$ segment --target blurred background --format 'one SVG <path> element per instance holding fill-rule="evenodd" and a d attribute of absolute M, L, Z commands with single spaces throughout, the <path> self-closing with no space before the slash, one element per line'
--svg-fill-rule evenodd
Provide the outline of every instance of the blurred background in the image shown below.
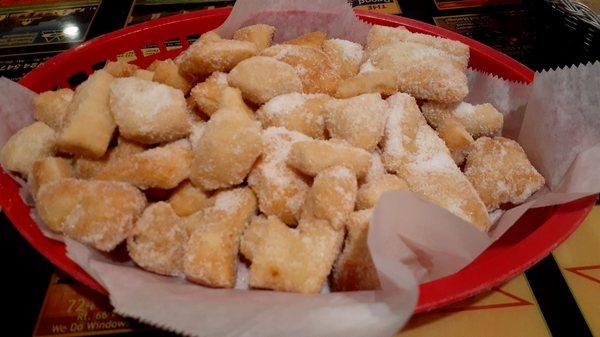
<path fill-rule="evenodd" d="M 487 293 L 438 311 L 415 316 L 399 336 L 504 336 L 600 336 L 600 206 L 596 206 L 588 218 L 571 238 L 536 266 L 499 288 Z M 357 9 L 403 16 L 427 22 L 470 37 L 505 53 L 536 71 L 580 64 L 600 60 L 600 0 L 348 0 Z M 2 269 L 2 288 L 9 298 L 2 328 L 7 336 L 81 336 L 99 335 L 140 336 L 171 335 L 113 313 L 108 299 L 77 283 L 59 272 L 27 243 L 0 211 L 0 251 L 6 262 Z M 25 74 L 56 54 L 98 36 L 130 25 L 185 12 L 233 5 L 235 1 L 195 0 L 83 0 L 77 1 L 33 0 L 19 1 L 0 0 L 0 75 L 17 81 Z M 157 52 L 157 46 L 147 45 L 143 53 Z"/>

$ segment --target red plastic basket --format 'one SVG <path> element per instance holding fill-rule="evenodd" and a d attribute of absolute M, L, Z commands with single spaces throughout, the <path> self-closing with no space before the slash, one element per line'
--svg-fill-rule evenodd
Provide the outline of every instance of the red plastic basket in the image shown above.
<path fill-rule="evenodd" d="M 417 312 L 428 311 L 471 296 L 499 285 L 520 273 L 547 255 L 573 232 L 588 214 L 595 202 L 597 196 L 591 196 L 564 205 L 531 210 L 510 230 L 499 240 L 468 266 L 456 274 L 421 285 Z M 134 54 L 136 59 L 133 63 L 147 67 L 153 60 L 173 57 L 189 46 L 188 37 L 206 32 L 219 26 L 229 14 L 232 9 L 224 8 L 179 15 L 136 25 L 94 39 L 49 60 L 23 78 L 20 83 L 37 92 L 49 90 L 59 87 L 69 87 L 90 72 L 97 66 L 102 66 L 106 60 L 115 60 L 118 55 L 128 52 Z M 17 183 L 4 173 L 0 171 L 0 204 L 16 228 L 36 249 L 58 267 L 79 281 L 98 291 L 107 292 L 76 264 L 66 257 L 64 244 L 44 237 L 29 215 L 29 209 L 19 197 Z M 531 70 L 500 52 L 468 38 L 446 30 L 420 22 L 400 17 L 362 12 L 357 12 L 358 16 L 365 21 L 382 25 L 394 26 L 403 25 L 412 31 L 442 36 L 460 41 L 470 46 L 471 52 L 470 67 L 513 80 L 531 82 L 534 74 Z M 181 42 L 182 48 L 168 50 L 165 42 L 177 39 Z M 147 45 L 156 45 L 158 53 L 145 56 L 142 50 Z"/>

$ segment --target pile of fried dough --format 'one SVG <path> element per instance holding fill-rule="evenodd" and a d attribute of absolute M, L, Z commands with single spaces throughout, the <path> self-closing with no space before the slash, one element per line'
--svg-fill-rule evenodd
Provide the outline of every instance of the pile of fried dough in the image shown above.
<path fill-rule="evenodd" d="M 208 287 L 235 288 L 239 264 L 249 265 L 249 287 L 304 293 L 318 293 L 327 282 L 334 291 L 378 289 L 380 285 L 366 242 L 370 216 L 380 196 L 388 190 L 409 190 L 485 231 L 491 227 L 490 212 L 522 202 L 545 184 L 517 142 L 499 136 L 504 118 L 491 104 L 473 105 L 462 101 L 468 92 L 466 73 L 470 48 L 460 42 L 383 26 L 372 26 L 366 46 L 340 39 L 331 39 L 317 31 L 272 46 L 275 27 L 261 24 L 240 28 L 230 40 L 209 31 L 175 59 L 157 60 L 146 69 L 122 62 L 109 62 L 75 89 L 62 89 L 42 93 L 35 97 L 35 122 L 17 132 L 0 151 L 0 159 L 5 168 L 27 179 L 40 217 L 51 230 L 106 252 L 125 242 L 130 258 L 140 267 L 158 274 L 182 277 Z"/>

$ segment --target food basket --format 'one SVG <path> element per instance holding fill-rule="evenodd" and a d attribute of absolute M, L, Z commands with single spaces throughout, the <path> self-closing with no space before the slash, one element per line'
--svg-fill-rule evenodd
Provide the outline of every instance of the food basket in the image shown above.
<path fill-rule="evenodd" d="M 529 211 L 500 239 L 469 265 L 455 274 L 421 285 L 417 312 L 428 311 L 460 300 L 497 286 L 522 272 L 546 256 L 573 232 L 589 213 L 595 202 L 597 196 L 591 196 L 558 206 L 533 209 Z M 144 68 L 154 60 L 174 57 L 186 49 L 194 38 L 221 25 L 232 11 L 229 7 L 179 15 L 135 25 L 94 39 L 49 60 L 25 76 L 19 83 L 37 92 L 55 89 L 59 87 L 73 87 L 83 81 L 93 70 L 101 68 L 107 60 L 116 60 L 119 55 L 126 55 L 128 60 Z M 0 205 L 14 225 L 30 244 L 55 265 L 79 281 L 100 292 L 106 293 L 102 286 L 66 256 L 64 244 L 44 236 L 30 214 L 30 209 L 19 196 L 19 185 L 6 173 L 0 171 Z M 528 83 L 533 80 L 534 72 L 505 55 L 475 41 L 447 30 L 405 18 L 357 11 L 358 17 L 369 23 L 392 26 L 402 25 L 411 31 L 441 36 L 460 41 L 470 46 L 471 51 L 470 68 L 493 74 L 505 79 Z"/>

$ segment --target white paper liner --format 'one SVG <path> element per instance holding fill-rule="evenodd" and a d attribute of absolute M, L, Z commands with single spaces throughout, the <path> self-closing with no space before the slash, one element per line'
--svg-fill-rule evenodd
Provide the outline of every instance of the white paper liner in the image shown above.
<path fill-rule="evenodd" d="M 550 183 L 550 187 L 538 193 L 525 203 L 496 216 L 497 220 L 490 234 L 482 233 L 466 222 L 441 208 L 423 201 L 410 192 L 387 192 L 376 207 L 368 239 L 369 246 L 383 286 L 382 291 L 369 291 L 305 295 L 267 291 L 210 289 L 189 283 L 180 278 L 169 278 L 143 271 L 132 264 L 116 262 L 80 243 L 65 238 L 68 256 L 108 290 L 116 312 L 171 331 L 198 336 L 391 336 L 408 320 L 416 304 L 418 293 L 417 280 L 422 282 L 452 274 L 465 266 L 497 239 L 530 208 L 563 203 L 600 192 L 600 179 L 594 170 L 600 162 L 598 123 L 593 117 L 597 113 L 600 63 L 536 74 L 534 85 L 515 83 L 475 71 L 469 71 L 470 93 L 466 101 L 473 103 L 491 102 L 504 114 L 507 122 L 504 134 L 519 140 L 536 166 Z M 278 1 L 238 0 L 231 16 L 218 32 L 229 37 L 238 27 L 254 22 L 265 22 L 275 25 L 280 32 L 277 38 L 282 39 L 319 29 L 333 36 L 364 42 L 368 26 L 355 18 L 349 6 L 342 0 L 303 2 Z M 17 85 L 3 79 L 0 83 L 0 120 L 7 121 L 8 128 L 0 126 L 0 146 L 19 128 L 31 123 L 32 97 Z M 289 21 L 271 12 L 296 9 Z M 336 20 L 311 19 L 317 9 L 327 17 Z M 563 137 L 569 138 L 569 146 L 562 145 Z"/>

